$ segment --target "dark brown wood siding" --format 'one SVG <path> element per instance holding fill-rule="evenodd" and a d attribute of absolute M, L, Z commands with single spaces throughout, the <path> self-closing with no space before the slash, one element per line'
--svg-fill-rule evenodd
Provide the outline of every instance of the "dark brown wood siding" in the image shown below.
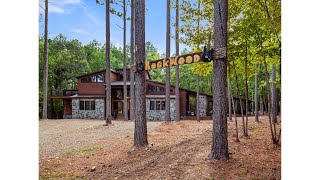
<path fill-rule="evenodd" d="M 78 94 L 81 95 L 104 95 L 105 93 L 105 87 L 104 82 L 81 82 L 81 79 L 86 78 L 91 76 L 84 76 L 86 77 L 79 78 L 78 81 Z M 112 72 L 111 73 L 111 82 L 114 81 L 118 80 L 118 75 Z"/>
<path fill-rule="evenodd" d="M 187 103 L 187 99 L 186 94 L 188 93 L 184 90 L 180 90 L 179 92 L 180 98 L 180 115 L 182 116 L 186 116 L 187 114 L 186 109 Z"/>
<path fill-rule="evenodd" d="M 73 100 L 69 99 L 63 99 L 64 115 L 72 115 L 72 108 L 71 101 Z"/>
<path fill-rule="evenodd" d="M 146 81 L 146 94 L 149 95 L 165 95 L 165 91 L 163 92 L 149 92 L 148 89 L 148 85 L 151 85 L 160 87 L 165 88 L 165 84 L 162 84 L 150 81 Z M 173 87 L 171 87 L 170 90 L 170 94 L 173 95 L 175 94 L 175 90 L 174 92 L 175 88 Z"/>

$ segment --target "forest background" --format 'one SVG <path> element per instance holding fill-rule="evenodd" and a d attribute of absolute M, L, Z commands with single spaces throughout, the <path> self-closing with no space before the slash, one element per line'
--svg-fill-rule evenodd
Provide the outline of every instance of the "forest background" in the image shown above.
<path fill-rule="evenodd" d="M 264 108 L 266 110 L 268 107 L 267 82 L 271 83 L 271 88 L 275 88 L 278 111 L 280 111 L 281 99 L 281 88 L 280 84 L 281 74 L 281 61 L 280 57 L 281 49 L 281 1 L 277 0 L 262 1 L 260 0 L 241 1 L 229 0 L 229 20 L 228 33 L 229 37 L 228 46 L 229 76 L 231 80 L 233 95 L 237 94 L 237 89 L 236 85 L 238 82 L 239 94 L 244 100 L 246 94 L 248 99 L 254 101 L 255 81 L 255 75 L 258 79 L 258 99 L 261 105 L 260 109 Z M 77 89 L 77 82 L 75 77 L 85 74 L 105 69 L 105 43 L 93 39 L 89 44 L 82 44 L 78 39 L 69 39 L 64 34 L 60 34 L 55 37 L 48 40 L 49 45 L 48 54 L 48 118 L 62 118 L 63 111 L 62 101 L 57 99 L 50 99 L 50 95 L 61 95 L 64 89 Z M 189 50 L 185 48 L 179 54 L 184 54 L 192 52 L 201 51 L 204 45 L 213 47 L 213 44 L 208 44 L 213 38 L 213 10 L 212 1 L 208 0 L 204 0 L 192 1 L 182 0 L 178 7 L 181 15 L 179 16 L 180 26 L 179 31 L 180 35 L 179 42 L 188 46 Z M 212 95 L 212 63 L 200 63 L 180 66 L 179 81 L 180 79 L 180 87 L 190 90 L 196 91 L 197 81 L 196 76 L 198 73 L 200 77 L 199 88 L 201 93 Z M 39 118 L 42 113 L 43 91 L 43 60 L 44 40 L 43 36 L 39 36 Z M 116 46 L 111 43 L 111 69 L 122 68 L 124 59 L 123 46 Z M 149 40 L 146 44 L 147 61 L 154 60 L 165 57 L 165 53 L 159 53 L 156 47 Z M 164 83 L 166 79 L 166 74 L 165 69 L 151 70 L 150 72 L 152 79 Z M 175 85 L 175 70 L 173 66 L 170 71 L 170 84 Z M 121 17 L 123 14 L 121 10 L 114 8 L 112 14 Z M 127 42 L 126 49 L 126 57 L 130 60 L 130 46 Z M 176 7 L 173 1 L 170 8 L 176 9 Z M 129 22 L 131 17 L 126 17 Z M 176 38 L 172 34 L 171 38 Z M 173 57 L 176 53 L 171 53 Z M 171 27 L 174 28 L 174 22 Z M 127 66 L 129 69 L 129 62 Z M 268 78 L 266 81 L 266 74 Z"/>

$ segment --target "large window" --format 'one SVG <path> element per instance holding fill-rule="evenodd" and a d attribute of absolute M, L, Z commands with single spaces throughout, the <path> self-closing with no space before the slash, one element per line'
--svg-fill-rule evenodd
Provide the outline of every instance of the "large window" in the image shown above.
<path fill-rule="evenodd" d="M 151 99 L 150 104 L 150 110 L 165 110 L 165 100 L 153 101 Z"/>
<path fill-rule="evenodd" d="M 152 85 L 148 85 L 148 92 L 165 92 L 165 89 L 162 87 Z"/>
<path fill-rule="evenodd" d="M 85 78 L 81 79 L 81 82 L 104 82 L 104 76 L 101 74 L 97 74 L 99 75 L 92 76 Z"/>
<path fill-rule="evenodd" d="M 84 101 L 80 100 L 80 110 L 95 110 L 95 101 Z"/>

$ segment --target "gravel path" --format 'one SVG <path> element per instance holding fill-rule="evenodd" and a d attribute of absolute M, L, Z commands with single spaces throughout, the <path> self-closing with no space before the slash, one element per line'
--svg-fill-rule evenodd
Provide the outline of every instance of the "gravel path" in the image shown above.
<path fill-rule="evenodd" d="M 98 147 L 105 147 L 110 148 L 114 147 L 117 143 L 119 139 L 125 138 L 129 136 L 133 137 L 134 129 L 134 121 L 113 121 L 113 126 L 107 127 L 103 125 L 105 121 L 99 120 L 78 120 L 74 119 L 72 120 L 43 120 L 39 122 L 39 146 L 40 157 L 55 157 L 67 154 L 66 153 L 82 149 Z M 147 128 L 148 126 L 148 133 L 153 131 L 163 122 L 156 122 L 148 121 Z"/>

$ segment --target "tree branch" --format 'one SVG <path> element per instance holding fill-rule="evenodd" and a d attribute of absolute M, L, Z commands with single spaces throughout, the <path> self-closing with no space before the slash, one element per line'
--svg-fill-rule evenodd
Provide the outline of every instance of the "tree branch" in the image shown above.
<path fill-rule="evenodd" d="M 117 24 L 116 24 L 120 29 L 124 29 L 124 28 L 120 26 Z"/>

